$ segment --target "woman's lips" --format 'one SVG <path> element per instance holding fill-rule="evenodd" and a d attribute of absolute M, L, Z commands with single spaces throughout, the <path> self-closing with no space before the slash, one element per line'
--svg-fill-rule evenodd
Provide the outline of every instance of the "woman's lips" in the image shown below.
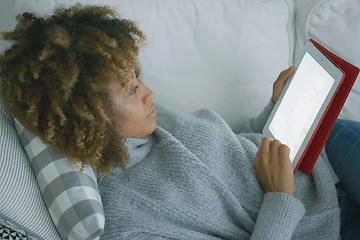
<path fill-rule="evenodd" d="M 154 118 L 157 114 L 157 112 L 154 106 L 152 110 L 150 113 L 147 117 L 148 118 Z"/>

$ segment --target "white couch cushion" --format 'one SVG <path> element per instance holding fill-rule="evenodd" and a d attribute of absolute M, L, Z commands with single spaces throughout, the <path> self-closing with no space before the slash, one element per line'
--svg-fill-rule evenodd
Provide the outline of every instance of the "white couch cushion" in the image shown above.
<path fill-rule="evenodd" d="M 272 84 L 280 72 L 292 64 L 294 41 L 293 5 L 291 0 L 229 0 L 225 1 L 211 0 L 177 0 L 171 1 L 153 0 L 22 0 L 17 0 L 17 12 L 33 11 L 43 14 L 49 14 L 58 4 L 63 3 L 68 7 L 76 2 L 98 4 L 108 4 L 117 7 L 124 18 L 129 18 L 137 21 L 147 36 L 147 43 L 140 55 L 142 66 L 142 79 L 155 93 L 155 101 L 175 110 L 184 111 L 192 111 L 207 106 L 215 110 L 236 130 L 243 126 L 246 120 L 258 114 L 270 99 L 272 91 Z"/>
<path fill-rule="evenodd" d="M 296 45 L 295 58 L 300 57 L 302 46 L 308 38 L 313 38 L 334 53 L 356 66 L 360 68 L 360 46 L 359 42 L 360 38 L 360 0 L 297 0 L 296 7 L 296 25 L 297 41 Z M 359 110 L 360 102 L 360 77 L 359 75 L 341 112 L 339 117 L 342 118 L 360 121 L 360 114 Z"/>

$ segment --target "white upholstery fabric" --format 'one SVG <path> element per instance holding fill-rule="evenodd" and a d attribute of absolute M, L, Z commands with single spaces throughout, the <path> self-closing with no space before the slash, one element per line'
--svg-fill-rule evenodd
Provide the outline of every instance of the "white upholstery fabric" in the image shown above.
<path fill-rule="evenodd" d="M 360 67 L 360 0 L 297 0 L 296 8 L 296 27 L 297 39 L 295 57 L 299 56 L 303 45 L 308 38 L 313 38 L 334 53 L 358 67 Z M 360 121 L 360 113 L 359 109 L 360 103 L 360 77 L 359 75 L 341 112 L 339 117 L 342 118 Z"/>
<path fill-rule="evenodd" d="M 43 14 L 48 14 L 61 3 L 69 6 L 76 2 L 98 4 L 108 4 L 118 7 L 119 11 L 124 18 L 129 18 L 137 21 L 147 36 L 147 42 L 140 56 L 143 72 L 142 79 L 155 93 L 155 101 L 179 111 L 192 111 L 207 106 L 219 113 L 231 126 L 234 130 L 238 130 L 244 123 L 247 118 L 256 116 L 269 101 L 272 91 L 272 84 L 280 72 L 292 64 L 292 55 L 294 47 L 293 5 L 292 1 L 280 0 L 265 1 L 261 0 L 229 0 L 225 1 L 211 0 L 178 0 L 174 1 L 152 0 L 40 0 L 17 0 L 17 12 L 33 11 Z"/>

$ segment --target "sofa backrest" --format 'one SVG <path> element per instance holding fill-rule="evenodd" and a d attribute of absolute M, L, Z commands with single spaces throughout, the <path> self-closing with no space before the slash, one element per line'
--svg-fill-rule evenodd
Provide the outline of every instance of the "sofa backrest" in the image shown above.
<path fill-rule="evenodd" d="M 63 4 L 67 7 L 77 2 L 103 5 L 107 4 L 117 7 L 122 17 L 135 20 L 147 36 L 147 41 L 140 55 L 140 59 L 142 66 L 142 79 L 155 93 L 155 101 L 175 110 L 190 112 L 205 107 L 210 107 L 221 115 L 234 130 L 239 130 L 248 118 L 256 116 L 270 99 L 272 91 L 272 84 L 280 72 L 292 64 L 295 31 L 293 18 L 294 14 L 292 1 L 282 0 L 263 1 L 259 0 L 229 0 L 225 1 L 211 0 L 202 0 L 198 1 L 190 0 L 174 1 L 152 0 L 39 0 L 17 0 L 16 12 L 33 11 L 43 15 L 49 15 L 57 5 Z"/>
<path fill-rule="evenodd" d="M 307 39 L 311 38 L 315 39 L 329 50 L 356 66 L 360 68 L 360 0 L 296 0 L 296 39 L 295 58 L 299 57 L 302 47 Z M 360 121 L 360 113 L 359 109 L 360 103 L 360 75 L 359 75 L 351 91 L 339 116 L 341 118 Z"/>

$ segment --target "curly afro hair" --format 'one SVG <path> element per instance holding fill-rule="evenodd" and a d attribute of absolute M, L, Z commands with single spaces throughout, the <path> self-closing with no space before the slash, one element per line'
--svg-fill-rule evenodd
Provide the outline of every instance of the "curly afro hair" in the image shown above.
<path fill-rule="evenodd" d="M 0 76 L 2 83 L 2 95 L 5 108 L 27 128 L 39 136 L 46 143 L 52 146 L 54 150 L 66 153 L 70 161 L 91 166 L 103 175 L 108 175 L 110 167 L 120 166 L 124 170 L 128 161 L 127 149 L 125 145 L 125 139 L 117 135 L 114 129 L 122 126 L 115 126 L 110 118 L 111 108 L 111 100 L 107 92 L 106 87 L 110 81 L 117 81 L 127 90 L 131 66 L 135 67 L 136 74 L 140 74 L 137 59 L 139 50 L 145 39 L 144 35 L 137 27 L 133 21 L 122 19 L 117 15 L 115 10 L 106 6 L 86 6 L 78 4 L 70 8 L 58 8 L 52 16 L 45 18 L 27 12 L 17 17 L 18 26 L 14 31 L 2 33 L 2 39 L 14 42 L 13 46 L 4 52 L 0 57 Z"/>

